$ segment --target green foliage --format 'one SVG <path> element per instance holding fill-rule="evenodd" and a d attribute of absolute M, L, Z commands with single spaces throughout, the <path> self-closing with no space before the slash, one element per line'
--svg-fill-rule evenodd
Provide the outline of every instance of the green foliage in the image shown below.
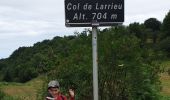
<path fill-rule="evenodd" d="M 140 43 L 141 40 L 137 38 L 132 34 L 130 34 L 126 27 L 118 27 L 116 28 L 111 28 L 106 30 L 100 31 L 98 35 L 99 60 L 99 90 L 100 100 L 154 100 L 158 100 L 160 87 L 159 78 L 158 74 L 160 70 L 158 61 L 159 56 L 159 52 L 155 52 L 154 50 L 147 48 L 141 48 Z M 92 57 L 91 52 L 92 54 L 91 41 L 91 31 L 85 31 L 90 33 L 88 35 L 84 35 L 84 33 L 77 33 L 77 36 L 73 39 L 70 40 L 70 37 L 63 37 L 68 41 L 62 41 L 65 42 L 65 47 L 68 54 L 62 54 L 62 56 L 66 56 L 59 60 L 59 64 L 52 70 L 47 74 L 47 78 L 43 87 L 44 92 L 41 94 L 44 95 L 47 90 L 46 86 L 49 80 L 58 79 L 61 85 L 61 90 L 65 95 L 69 88 L 74 88 L 76 92 L 76 99 L 81 100 L 91 100 L 93 97 L 92 86 Z M 45 96 L 40 96 L 43 97 Z"/>
<path fill-rule="evenodd" d="M 20 99 L 16 99 L 6 94 L 0 90 L 0 100 L 18 100 Z"/>
<path fill-rule="evenodd" d="M 1 99 L 5 96 L 5 92 L 4 94 L 1 90 L 0 93 L 0 99 Z"/>
<path fill-rule="evenodd" d="M 151 31 L 156 31 L 160 30 L 161 24 L 162 23 L 155 18 L 150 18 L 146 20 L 145 20 L 144 24 L 146 28 L 149 28 L 153 30 Z"/>
<path fill-rule="evenodd" d="M 129 25 L 128 27 L 122 26 L 107 28 L 103 30 L 98 30 L 98 52 L 99 74 L 99 95 L 100 100 L 157 100 L 161 97 L 159 96 L 160 86 L 159 77 L 160 69 L 160 63 L 164 51 L 170 51 L 168 47 L 169 43 L 169 38 L 162 40 L 160 43 L 152 45 L 152 43 L 148 42 L 152 37 L 153 33 L 163 33 L 159 30 L 160 28 L 160 22 L 153 18 L 149 18 L 151 19 L 146 20 L 144 24 L 134 23 Z M 47 91 L 47 84 L 49 80 L 58 79 L 61 85 L 61 89 L 62 93 L 67 94 L 69 88 L 75 89 L 76 97 L 77 100 L 92 100 L 93 96 L 92 71 L 92 48 L 91 43 L 92 33 L 90 29 L 86 29 L 86 30 L 80 33 L 76 32 L 75 35 L 69 36 L 59 37 L 55 37 L 51 40 L 45 40 L 41 42 L 36 43 L 33 47 L 21 47 L 15 51 L 9 58 L 0 60 L 0 76 L 1 74 L 0 80 L 7 81 L 26 82 L 42 74 L 46 76 L 44 79 L 44 84 L 42 88 L 37 96 L 39 100 L 43 99 Z M 162 49 L 155 49 L 155 47 L 159 47 Z M 158 38 L 160 38 L 158 34 Z"/>
<path fill-rule="evenodd" d="M 136 37 L 141 38 L 142 36 L 142 32 L 140 26 L 140 24 L 138 23 L 133 23 L 129 25 L 129 29 L 130 33 L 134 33 Z"/>
<path fill-rule="evenodd" d="M 145 27 L 152 30 L 153 34 L 152 32 L 153 43 L 156 43 L 158 36 L 158 32 L 155 31 L 159 31 L 161 26 L 161 22 L 159 21 L 155 18 L 151 18 L 147 19 L 144 23 Z"/>
<path fill-rule="evenodd" d="M 162 38 L 166 38 L 166 37 L 170 36 L 170 27 L 169 29 L 170 25 L 170 10 L 167 15 L 165 17 L 163 21 L 162 28 L 162 29 L 164 33 L 162 37 Z"/>
<path fill-rule="evenodd" d="M 123 29 L 119 29 L 118 33 L 113 32 L 109 34 L 109 32 L 102 34 L 101 39 L 99 45 L 101 44 L 100 48 L 99 48 L 101 54 L 99 58 L 100 74 L 99 74 L 101 78 L 99 84 L 100 82 L 100 92 L 101 100 L 108 100 L 106 99 L 113 100 L 111 99 L 118 100 L 156 100 L 159 89 L 158 85 L 154 84 L 158 82 L 158 76 L 156 76 L 159 70 L 159 64 L 152 64 L 150 63 L 156 59 L 151 59 L 152 58 L 148 55 L 152 53 L 154 54 L 152 55 L 157 54 L 152 51 L 148 52 L 147 50 L 140 48 L 140 40 L 135 37 L 132 35 L 128 35 L 128 33 L 124 34 L 120 34 L 123 32 L 127 32 Z M 146 59 L 146 58 L 150 58 L 150 59 Z"/>
<path fill-rule="evenodd" d="M 168 37 L 164 39 L 159 43 L 159 48 L 164 51 L 166 51 L 168 56 L 170 57 L 170 37 Z"/>
<path fill-rule="evenodd" d="M 73 40 L 67 40 L 67 43 L 65 43 L 65 47 L 70 50 L 68 52 L 69 55 L 61 60 L 59 65 L 58 65 L 54 71 L 52 71 L 48 74 L 49 78 L 49 80 L 56 79 L 58 79 L 59 80 L 61 84 L 61 88 L 64 93 L 67 93 L 67 90 L 70 88 L 75 88 L 76 90 L 76 98 L 79 99 L 83 100 L 87 100 L 87 98 L 91 99 L 92 95 L 92 82 L 91 84 L 92 78 L 92 72 L 91 54 L 91 36 L 87 37 L 87 35 L 84 35 L 84 31 L 83 33 L 77 35 L 77 37 Z M 62 87 L 65 87 L 65 89 L 62 89 Z M 66 36 L 65 39 L 68 39 Z"/>
<path fill-rule="evenodd" d="M 142 40 L 140 42 L 140 46 L 143 47 L 144 47 L 144 44 L 145 46 L 148 39 L 149 37 L 150 39 L 150 33 L 145 27 L 143 24 L 141 24 L 134 22 L 136 23 L 133 23 L 128 26 L 129 34 L 134 35 L 139 39 Z"/>
<path fill-rule="evenodd" d="M 161 96 L 159 100 L 170 100 L 170 96 Z"/>

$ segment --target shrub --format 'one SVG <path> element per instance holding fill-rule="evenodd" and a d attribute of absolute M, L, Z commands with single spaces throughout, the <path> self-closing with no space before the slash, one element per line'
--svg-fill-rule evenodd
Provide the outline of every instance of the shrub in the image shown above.
<path fill-rule="evenodd" d="M 170 37 L 168 37 L 166 38 L 160 42 L 159 46 L 161 50 L 166 51 L 168 55 L 169 58 L 170 56 Z"/>

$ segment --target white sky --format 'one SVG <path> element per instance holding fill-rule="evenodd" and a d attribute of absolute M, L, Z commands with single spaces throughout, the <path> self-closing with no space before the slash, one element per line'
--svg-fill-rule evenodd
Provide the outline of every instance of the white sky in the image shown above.
<path fill-rule="evenodd" d="M 70 35 L 74 33 L 74 31 L 81 31 L 84 29 L 82 28 L 66 28 L 65 25 L 64 4 L 64 0 L 0 0 L 0 59 L 9 57 L 13 51 L 22 46 L 31 46 L 35 43 L 41 41 L 45 39 L 51 39 L 56 36 L 59 36 Z M 162 21 L 165 16 L 170 10 L 170 0 L 125 0 L 125 20 L 124 24 L 127 25 L 130 23 L 134 22 L 138 22 L 142 23 L 147 19 L 152 17 L 156 18 L 161 21 Z"/>

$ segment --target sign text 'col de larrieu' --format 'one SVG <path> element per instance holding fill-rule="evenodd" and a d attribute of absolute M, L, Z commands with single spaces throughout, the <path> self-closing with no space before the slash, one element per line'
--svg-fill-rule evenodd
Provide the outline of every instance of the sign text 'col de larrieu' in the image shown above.
<path fill-rule="evenodd" d="M 124 0 L 65 0 L 65 23 L 67 27 L 88 27 L 92 26 L 93 21 L 94 22 L 99 24 L 99 26 L 110 26 L 123 23 L 124 21 Z"/>

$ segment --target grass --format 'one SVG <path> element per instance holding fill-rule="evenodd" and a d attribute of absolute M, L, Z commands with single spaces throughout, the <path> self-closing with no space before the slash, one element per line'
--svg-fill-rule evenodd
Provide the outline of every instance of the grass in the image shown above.
<path fill-rule="evenodd" d="M 170 61 L 166 61 L 162 63 L 161 66 L 164 70 L 164 71 L 165 72 L 161 73 L 160 77 L 161 75 L 160 79 L 162 88 L 161 93 L 162 97 L 163 96 L 167 98 L 164 100 L 170 100 L 170 75 L 168 73 L 168 69 L 170 69 Z"/>
<path fill-rule="evenodd" d="M 11 83 L 1 82 L 0 85 L 1 90 L 7 95 L 8 95 L 16 99 L 17 100 L 36 100 L 38 90 L 40 90 L 42 88 L 43 82 L 41 77 L 39 77 L 37 78 L 32 80 L 26 83 L 20 84 L 22 83 Z"/>
<path fill-rule="evenodd" d="M 160 80 L 161 80 L 162 89 L 161 94 L 163 95 L 170 96 L 170 76 L 166 73 L 162 73 L 161 76 Z"/>

